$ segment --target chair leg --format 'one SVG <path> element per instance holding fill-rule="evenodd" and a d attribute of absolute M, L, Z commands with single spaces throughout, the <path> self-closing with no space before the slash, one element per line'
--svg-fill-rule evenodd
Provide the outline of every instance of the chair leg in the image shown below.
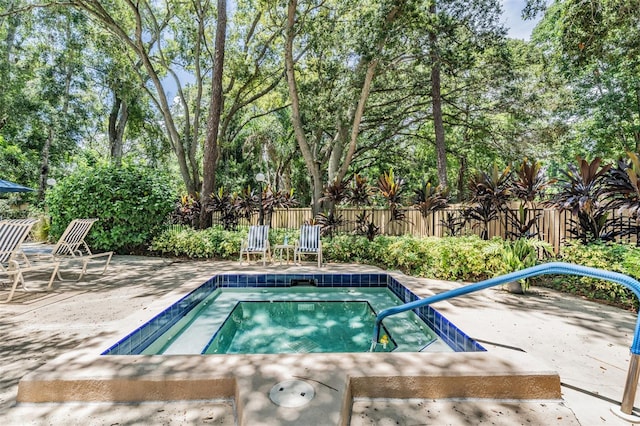
<path fill-rule="evenodd" d="M 59 264 L 56 264 L 53 271 L 48 284 L 47 289 L 48 290 L 50 290 L 52 288 L 52 284 L 56 275 L 60 276 L 59 275 Z"/>
<path fill-rule="evenodd" d="M 7 303 L 11 301 L 17 287 L 18 283 L 22 281 L 24 286 L 24 279 L 21 272 L 16 272 L 14 280 L 10 292 L 7 298 L 3 303 Z"/>

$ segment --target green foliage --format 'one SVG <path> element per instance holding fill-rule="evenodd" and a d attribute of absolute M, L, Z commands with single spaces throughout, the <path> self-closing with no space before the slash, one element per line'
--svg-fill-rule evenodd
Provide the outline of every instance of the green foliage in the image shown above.
<path fill-rule="evenodd" d="M 193 227 L 197 226 L 200 215 L 201 208 L 200 201 L 194 197 L 188 194 L 186 195 L 182 195 L 179 200 L 175 202 L 174 210 L 171 214 L 170 219 L 171 223 L 181 225 L 189 225 Z"/>
<path fill-rule="evenodd" d="M 610 212 L 606 204 L 606 188 L 608 172 L 612 169 L 610 165 L 601 165 L 602 159 L 597 156 L 591 163 L 578 156 L 576 164 L 569 164 L 566 171 L 562 171 L 563 177 L 559 180 L 558 191 L 552 198 L 550 204 L 558 209 L 570 211 L 578 219 L 569 221 L 574 225 L 570 231 L 574 236 L 584 243 L 592 242 L 598 240 L 609 241 L 620 235 L 620 231 L 608 217 Z"/>
<path fill-rule="evenodd" d="M 551 247 L 547 243 L 534 239 L 522 239 L 507 241 L 497 238 L 487 241 L 476 236 L 435 238 L 417 238 L 410 236 L 376 236 L 372 241 L 361 235 L 338 234 L 331 239 L 323 239 L 323 256 L 327 262 L 371 264 L 389 270 L 398 270 L 410 275 L 437 279 L 476 282 L 539 264 L 552 255 Z M 248 231 L 245 227 L 236 232 L 225 231 L 220 225 L 200 231 L 187 227 L 173 226 L 155 237 L 150 249 L 161 253 L 196 258 L 237 259 L 241 241 L 246 238 Z M 591 244 L 587 245 L 573 245 L 564 247 L 560 257 L 562 261 L 618 272 L 640 278 L 640 247 L 620 244 Z M 604 281 L 563 275 L 559 277 L 546 276 L 535 278 L 535 283 L 629 308 L 637 309 L 638 303 L 633 293 L 622 286 Z M 271 245 L 282 243 L 286 235 L 290 243 L 298 238 L 298 231 L 273 229 L 269 232 Z"/>
<path fill-rule="evenodd" d="M 340 262 L 356 262 L 370 264 L 389 269 L 398 269 L 410 275 L 439 279 L 471 281 L 476 281 L 492 277 L 499 268 L 501 261 L 500 254 L 489 249 L 490 245 L 502 240 L 484 241 L 476 236 L 462 237 L 429 238 L 378 236 L 369 242 L 365 236 L 349 235 L 338 235 L 329 241 L 323 242 L 323 253 L 326 260 Z"/>
<path fill-rule="evenodd" d="M 166 221 L 173 207 L 174 195 L 166 182 L 166 178 L 160 175 L 154 170 L 130 166 L 119 168 L 111 166 L 97 166 L 93 168 L 81 168 L 60 181 L 47 194 L 46 200 L 51 218 L 50 234 L 52 239 L 57 239 L 71 220 L 78 218 L 100 218 L 94 225 L 88 239 L 90 246 L 98 250 L 111 250 L 121 253 L 131 253 L 143 250 Z"/>
<path fill-rule="evenodd" d="M 427 218 L 433 211 L 441 210 L 447 207 L 448 201 L 448 192 L 440 187 L 433 187 L 430 181 L 422 182 L 420 189 L 414 190 L 414 206 L 420 211 L 423 218 Z"/>
<path fill-rule="evenodd" d="M 171 254 L 177 256 L 186 256 L 192 258 L 207 258 L 230 259 L 237 258 L 242 239 L 247 236 L 239 232 L 229 231 L 220 226 L 214 226 L 204 230 L 195 230 L 189 227 L 171 227 L 155 237 L 150 247 L 151 250 L 166 254 Z"/>
<path fill-rule="evenodd" d="M 248 236 L 248 227 L 242 227 L 236 231 L 226 230 L 222 225 L 216 225 L 204 230 L 196 230 L 190 227 L 171 225 L 154 238 L 150 246 L 151 250 L 159 253 L 192 258 L 207 258 L 232 260 L 238 258 L 241 243 Z M 287 237 L 289 244 L 299 238 L 299 231 L 295 231 L 283 229 L 271 229 L 269 233 L 269 239 L 272 247 L 276 244 L 282 244 Z"/>
<path fill-rule="evenodd" d="M 593 243 L 585 245 L 578 244 L 562 246 L 560 257 L 562 261 L 625 274 L 638 279 L 640 278 L 640 248 L 627 244 L 599 243 Z M 563 276 L 555 279 L 545 278 L 543 282 L 547 286 L 593 299 L 597 299 L 638 311 L 638 301 L 631 291 L 618 284 L 584 277 Z"/>
<path fill-rule="evenodd" d="M 507 167 L 501 171 L 495 163 L 490 172 L 479 171 L 474 177 L 469 180 L 468 187 L 471 193 L 471 204 L 464 209 L 463 214 L 466 220 L 473 221 L 473 227 L 481 226 L 481 235 L 485 240 L 489 239 L 489 223 L 494 220 L 498 219 L 500 213 L 506 210 L 507 203 L 512 194 L 510 192 L 512 177 L 511 167 Z"/>
<path fill-rule="evenodd" d="M 503 241 L 495 238 L 494 241 L 499 241 L 497 250 L 502 257 L 495 274 L 497 276 L 517 271 L 534 266 L 539 263 L 540 258 L 550 257 L 554 254 L 552 246 L 546 242 L 537 239 L 527 238 L 521 238 L 511 241 Z M 522 287 L 525 292 L 529 286 L 529 280 L 520 279 Z"/>

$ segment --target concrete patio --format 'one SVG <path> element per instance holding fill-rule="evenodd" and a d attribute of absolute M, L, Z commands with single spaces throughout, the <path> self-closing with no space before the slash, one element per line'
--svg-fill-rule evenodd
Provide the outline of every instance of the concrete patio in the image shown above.
<path fill-rule="evenodd" d="M 82 350 L 104 349 L 214 274 L 242 270 L 263 270 L 261 265 L 239 266 L 237 262 L 191 261 L 116 255 L 106 276 L 88 274 L 81 282 L 67 281 L 54 283 L 55 291 L 47 293 L 18 293 L 11 303 L 0 306 L 0 329 L 4 336 L 0 351 L 0 423 L 5 424 L 262 424 L 268 425 L 309 424 L 298 411 L 269 405 L 267 393 L 274 382 L 251 383 L 256 392 L 244 396 L 240 390 L 234 398 L 116 403 L 110 402 L 16 403 L 19 380 L 29 372 L 53 366 L 53 370 L 68 368 L 71 361 L 55 365 Z M 606 425 L 629 424 L 613 414 L 609 408 L 619 407 L 629 362 L 629 351 L 636 319 L 636 314 L 535 287 L 529 295 L 519 296 L 495 288 L 434 306 L 470 336 L 480 341 L 490 352 L 522 363 L 522 369 L 543 365 L 560 374 L 562 399 L 505 399 L 458 398 L 454 399 L 361 397 L 356 395 L 343 411 L 350 411 L 349 425 L 420 424 L 559 424 Z M 345 387 L 343 376 L 332 371 L 357 369 L 366 357 L 353 356 L 343 367 L 327 369 L 327 376 L 313 384 L 317 391 Z M 413 291 L 422 296 L 456 287 L 462 284 L 422 279 L 408 279 Z M 269 372 L 266 364 L 273 362 L 265 358 L 255 366 L 263 377 L 303 376 L 311 367 L 302 363 L 285 371 Z M 379 270 L 368 266 L 328 264 L 321 272 L 366 272 Z M 304 266 L 276 265 L 265 267 L 270 272 L 318 271 L 312 262 Z M 319 410 L 313 424 L 337 424 L 339 416 Z M 255 417 L 248 415 L 238 418 L 239 407 L 248 413 L 254 408 Z M 208 363 L 198 356 L 198 364 Z"/>

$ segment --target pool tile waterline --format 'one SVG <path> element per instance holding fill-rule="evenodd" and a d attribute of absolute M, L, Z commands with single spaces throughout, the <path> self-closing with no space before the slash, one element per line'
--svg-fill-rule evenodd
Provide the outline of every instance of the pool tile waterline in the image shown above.
<path fill-rule="evenodd" d="M 186 295 L 172 306 L 168 308 L 103 352 L 102 355 L 123 355 L 140 354 L 149 345 L 213 292 L 220 288 L 262 288 L 291 287 L 292 283 L 312 280 L 318 288 L 362 287 L 367 288 L 389 288 L 404 304 L 420 299 L 391 275 L 383 273 L 377 274 L 222 274 L 214 276 L 199 287 Z M 429 306 L 413 310 L 440 338 L 456 352 L 486 351 L 483 347 L 465 334 L 438 312 Z"/>

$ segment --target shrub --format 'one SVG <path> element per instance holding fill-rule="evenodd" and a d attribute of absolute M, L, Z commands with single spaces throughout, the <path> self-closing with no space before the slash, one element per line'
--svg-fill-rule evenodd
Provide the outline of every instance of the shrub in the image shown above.
<path fill-rule="evenodd" d="M 167 179 L 154 170 L 131 166 L 115 167 L 107 164 L 93 168 L 82 168 L 63 179 L 47 193 L 46 201 L 51 218 L 50 237 L 57 240 L 70 221 L 76 218 L 99 218 L 100 220 L 94 224 L 88 238 L 89 245 L 98 250 L 111 250 L 121 253 L 134 253 L 144 250 L 154 235 L 161 229 L 173 207 L 175 197 L 167 183 Z"/>
<path fill-rule="evenodd" d="M 236 258 L 239 252 L 240 244 L 244 236 L 238 232 L 224 230 L 221 226 L 214 226 L 205 230 L 200 231 L 187 227 L 178 227 L 174 226 L 167 229 L 154 238 L 150 246 L 151 250 L 166 254 L 170 254 L 178 256 L 186 256 L 192 258 L 210 258 L 231 259 Z"/>
<path fill-rule="evenodd" d="M 569 245 L 562 247 L 559 260 L 580 265 L 622 273 L 636 279 L 640 278 L 640 248 L 627 244 L 605 243 L 600 242 L 585 245 L 579 244 Z M 584 277 L 564 276 L 553 278 L 545 278 L 543 284 L 549 287 L 603 301 L 629 309 L 638 310 L 638 302 L 633 293 L 624 286 L 615 283 Z"/>
<path fill-rule="evenodd" d="M 248 227 L 241 227 L 239 231 L 226 231 L 222 225 L 215 225 L 205 230 L 195 230 L 187 226 L 170 226 L 154 238 L 150 246 L 151 250 L 159 253 L 196 258 L 238 259 L 241 242 L 248 236 Z M 276 229 L 272 229 L 269 234 L 269 238 L 273 253 L 274 244 L 282 244 L 286 235 L 291 243 L 297 239 L 299 231 Z"/>
<path fill-rule="evenodd" d="M 500 262 L 500 252 L 485 249 L 494 242 L 485 241 L 476 236 L 439 238 L 435 237 L 419 238 L 408 236 L 377 236 L 371 243 L 365 236 L 347 235 L 339 235 L 328 241 L 322 243 L 325 260 L 340 262 L 357 262 L 379 266 L 388 269 L 398 269 L 411 275 L 438 279 L 476 281 L 491 277 L 498 270 Z"/>

